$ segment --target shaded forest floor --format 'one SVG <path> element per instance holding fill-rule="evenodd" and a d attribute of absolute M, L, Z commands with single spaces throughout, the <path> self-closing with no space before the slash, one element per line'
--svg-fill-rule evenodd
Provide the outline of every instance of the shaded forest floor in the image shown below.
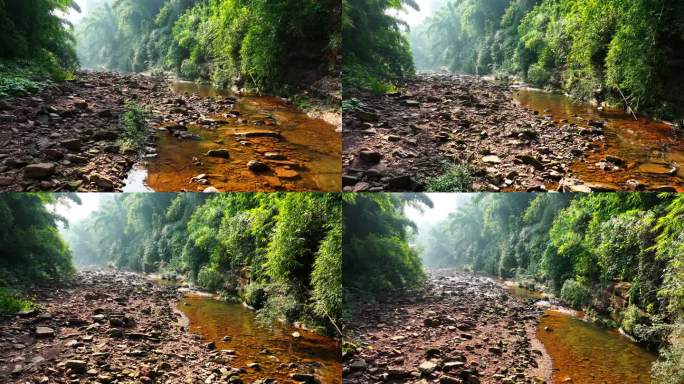
<path fill-rule="evenodd" d="M 347 191 L 423 190 L 431 179 L 443 174 L 454 164 L 467 166 L 474 177 L 473 191 L 539 191 L 556 189 L 571 190 L 580 183 L 572 178 L 570 165 L 585 154 L 597 148 L 603 133 L 601 127 L 579 126 L 542 117 L 542 111 L 530 111 L 515 103 L 510 86 L 497 84 L 475 76 L 435 73 L 420 75 L 399 92 L 380 96 L 367 93 L 348 94 L 345 100 L 355 98 L 360 102 L 345 108 L 343 153 L 344 183 Z"/>
<path fill-rule="evenodd" d="M 394 296 L 382 302 L 363 305 L 352 310 L 352 322 L 349 327 L 347 339 L 360 344 L 356 350 L 344 354 L 344 382 L 355 384 L 375 382 L 410 383 L 439 382 L 443 384 L 474 383 L 539 383 L 551 377 L 551 362 L 535 335 L 536 324 L 543 311 L 533 305 L 527 305 L 490 279 L 460 272 L 449 271 L 446 275 L 432 274 L 422 290 Z"/>

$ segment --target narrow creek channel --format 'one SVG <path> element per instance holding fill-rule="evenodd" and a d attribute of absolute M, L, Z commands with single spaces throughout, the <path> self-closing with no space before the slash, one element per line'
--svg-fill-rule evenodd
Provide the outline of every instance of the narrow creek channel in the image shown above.
<path fill-rule="evenodd" d="M 670 187 L 680 192 L 684 192 L 684 140 L 676 137 L 671 126 L 665 123 L 642 117 L 637 120 L 620 109 L 606 109 L 600 112 L 596 106 L 586 103 L 577 103 L 565 95 L 538 90 L 522 88 L 514 91 L 513 97 L 521 105 L 546 116 L 550 116 L 557 123 L 565 122 L 582 126 L 587 126 L 589 120 L 605 122 L 604 134 L 606 139 L 604 144 L 599 146 L 598 150 L 587 155 L 585 160 L 576 161 L 572 167 L 573 173 L 582 181 L 599 185 L 609 189 L 626 189 L 627 181 L 634 180 L 640 183 L 648 190 Z M 626 162 L 618 168 L 602 167 L 601 163 L 608 155 L 617 156 Z"/>
<path fill-rule="evenodd" d="M 591 322 L 582 320 L 583 313 L 563 308 L 550 308 L 544 312 L 537 326 L 536 335 L 551 358 L 553 366 L 553 383 L 564 383 L 641 384 L 650 383 L 650 368 L 657 357 L 646 349 L 632 342 L 614 329 L 605 329 Z M 525 300 L 531 300 L 543 305 L 544 297 L 542 293 L 521 288 L 514 285 L 506 285 L 512 294 Z"/>
<path fill-rule="evenodd" d="M 291 373 L 313 373 L 318 383 L 337 384 L 342 382 L 341 354 L 339 344 L 333 339 L 310 332 L 281 324 L 266 326 L 259 323 L 256 318 L 255 313 L 239 304 L 228 303 L 208 296 L 189 293 L 178 303 L 177 309 L 182 312 L 189 322 L 189 330 L 200 335 L 207 342 L 215 342 L 216 350 L 222 351 L 229 360 L 227 364 L 233 367 L 246 367 L 255 362 L 260 367 L 256 370 L 249 368 L 240 376 L 246 383 L 260 379 L 271 378 L 280 383 L 297 383 L 290 378 Z M 291 335 L 295 331 L 301 335 L 298 339 Z"/>
<path fill-rule="evenodd" d="M 332 125 L 322 120 L 310 118 L 307 114 L 278 98 L 263 96 L 237 96 L 210 86 L 185 82 L 175 82 L 170 85 L 175 93 L 211 99 L 229 97 L 237 99 L 234 107 L 215 116 L 203 117 L 220 123 L 209 127 L 195 124 L 191 118 L 181 122 L 187 131 L 187 136 L 195 139 L 180 139 L 168 132 L 159 132 L 157 154 L 140 163 L 129 173 L 124 192 L 156 191 L 160 192 L 179 191 L 201 191 L 211 186 L 221 191 L 301 191 L 305 190 L 322 191 L 341 191 L 341 133 Z M 254 172 L 247 168 L 247 164 L 254 160 L 268 166 L 267 170 Z M 230 155 L 225 157 L 209 157 L 205 155 L 209 150 L 227 149 Z M 194 179 L 200 175 L 205 175 L 200 180 Z"/>

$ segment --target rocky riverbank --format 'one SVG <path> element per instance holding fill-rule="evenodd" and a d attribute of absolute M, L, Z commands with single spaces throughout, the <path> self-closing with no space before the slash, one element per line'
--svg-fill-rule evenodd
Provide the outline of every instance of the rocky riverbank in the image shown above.
<path fill-rule="evenodd" d="M 346 338 L 357 346 L 344 352 L 344 383 L 356 384 L 379 382 L 402 383 L 419 383 L 438 382 L 442 384 L 477 383 L 543 383 L 551 377 L 551 361 L 535 335 L 536 325 L 543 311 L 530 303 L 521 301 L 493 280 L 475 275 L 451 271 L 443 274 L 433 273 L 421 290 L 392 297 L 380 303 L 361 305 L 353 310 Z"/>
<path fill-rule="evenodd" d="M 33 383 L 226 383 L 242 383 L 241 374 L 259 372 L 259 366 L 232 366 L 231 362 L 235 357 L 235 351 L 221 350 L 203 341 L 200 335 L 189 333 L 175 306 L 183 294 L 175 287 L 159 285 L 138 274 L 110 271 L 80 272 L 73 282 L 33 290 L 34 299 L 40 306 L 39 310 L 0 320 L 0 382 Z M 257 384 L 272 383 L 265 372 L 264 377 L 250 382 Z"/>
<path fill-rule="evenodd" d="M 306 156 L 291 149 L 298 146 L 283 139 L 279 120 L 267 114 L 243 118 L 237 97 L 224 95 L 215 97 L 174 91 L 167 80 L 142 75 L 104 72 L 80 72 L 75 80 L 60 83 L 39 94 L 0 102 L 0 191 L 121 191 L 133 166 L 140 161 L 162 161 L 169 164 L 182 180 L 174 181 L 172 190 L 213 191 L 225 189 L 226 178 L 238 178 L 230 188 L 239 190 L 249 183 L 249 190 L 274 189 L 295 189 L 303 176 L 311 168 Z M 149 111 L 149 136 L 139 150 L 122 150 L 118 142 L 122 132 L 119 119 L 127 103 L 134 103 Z M 193 141 L 199 142 L 204 138 L 217 136 L 217 129 L 230 124 L 240 131 L 230 135 L 230 142 L 225 138 L 216 138 L 201 145 L 183 145 Z M 312 114 L 334 122 L 341 120 L 334 110 L 319 106 L 312 109 Z M 214 174 L 212 166 L 235 162 L 238 170 L 225 174 Z M 174 140 L 173 148 L 161 149 L 158 140 L 163 134 Z M 179 164 L 172 161 L 177 154 L 164 152 L 179 152 L 185 156 Z M 182 170 L 195 172 L 191 175 L 179 174 Z M 215 178 L 219 187 L 211 188 Z M 193 151 L 186 156 L 188 149 L 183 147 L 192 147 Z M 284 155 L 291 152 L 293 159 Z"/>
<path fill-rule="evenodd" d="M 566 184 L 559 186 L 561 179 L 572 179 L 571 164 L 597 148 L 604 138 L 602 122 L 588 121 L 582 126 L 562 121 L 555 121 L 543 111 L 533 111 L 523 108 L 514 101 L 510 87 L 473 76 L 442 73 L 420 74 L 399 92 L 380 96 L 364 93 L 351 94 L 344 113 L 344 149 L 343 162 L 345 191 L 423 190 L 430 179 L 444 174 L 447 167 L 454 164 L 467 165 L 475 179 L 472 189 L 476 191 L 539 191 L 570 188 Z"/>

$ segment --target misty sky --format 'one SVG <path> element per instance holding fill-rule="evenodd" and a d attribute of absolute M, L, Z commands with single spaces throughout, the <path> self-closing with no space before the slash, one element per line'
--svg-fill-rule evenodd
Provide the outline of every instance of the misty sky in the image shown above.
<path fill-rule="evenodd" d="M 406 208 L 405 212 L 408 218 L 415 222 L 418 225 L 419 231 L 422 226 L 431 225 L 445 219 L 450 213 L 455 211 L 457 207 L 464 203 L 468 195 L 467 194 L 445 193 L 428 193 L 427 195 L 430 197 L 434 204 L 434 208 L 431 209 L 426 207 L 422 214 L 420 211 L 410 207 Z"/>
<path fill-rule="evenodd" d="M 96 193 L 83 193 L 78 195 L 82 201 L 81 205 L 76 204 L 69 201 L 67 204 L 61 204 L 57 205 L 55 211 L 67 219 L 71 223 L 73 223 L 85 219 L 97 209 L 100 203 L 100 198 L 102 194 Z"/>

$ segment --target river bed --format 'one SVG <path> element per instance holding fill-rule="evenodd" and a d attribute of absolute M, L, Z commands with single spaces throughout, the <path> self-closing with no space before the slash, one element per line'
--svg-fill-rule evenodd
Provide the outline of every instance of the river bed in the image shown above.
<path fill-rule="evenodd" d="M 237 368 L 245 367 L 247 371 L 239 376 L 247 383 L 257 379 L 272 378 L 281 383 L 296 383 L 289 376 L 293 373 L 313 373 L 320 383 L 337 384 L 342 382 L 341 352 L 339 344 L 333 339 L 300 329 L 295 328 L 278 323 L 267 326 L 259 323 L 254 312 L 239 304 L 234 304 L 215 299 L 209 296 L 190 293 L 179 302 L 177 307 L 189 321 L 189 331 L 200 335 L 207 342 L 214 342 L 216 350 L 223 351 L 228 359 L 227 365 Z M 252 362 L 259 365 L 258 369 L 247 368 Z M 292 332 L 298 332 L 300 337 L 296 338 L 292 336 Z"/>
<path fill-rule="evenodd" d="M 278 98 L 263 96 L 237 96 L 210 86 L 184 82 L 173 82 L 170 87 L 178 94 L 218 100 L 224 98 L 236 98 L 233 108 L 204 118 L 219 122 L 210 126 L 196 124 L 191 121 L 183 123 L 189 135 L 193 135 L 195 139 L 180 139 L 168 132 L 162 131 L 158 133 L 158 146 L 155 155 L 148 157 L 130 172 L 123 191 L 128 192 L 151 191 L 165 192 L 174 191 L 202 191 L 211 186 L 220 191 L 341 191 L 341 135 L 334 126 L 320 119 L 312 119 L 304 112 Z M 255 172 L 247 168 L 247 164 L 254 159 L 268 166 L 268 170 Z M 230 155 L 225 157 L 206 157 L 208 150 L 226 149 Z"/>
<path fill-rule="evenodd" d="M 577 103 L 570 98 L 561 94 L 546 92 L 539 90 L 521 88 L 514 91 L 513 97 L 520 105 L 550 117 L 560 125 L 568 123 L 586 127 L 590 120 L 605 122 L 604 134 L 605 142 L 599 144 L 599 150 L 586 154 L 586 159 L 577 161 L 571 166 L 575 176 L 586 183 L 594 183 L 605 189 L 628 190 L 628 179 L 642 184 L 641 188 L 648 190 L 656 190 L 666 187 L 684 192 L 684 139 L 676 137 L 672 128 L 669 124 L 640 116 L 635 120 L 633 116 L 620 109 L 608 108 L 601 111 L 595 106 L 588 103 Z M 625 164 L 616 168 L 602 162 L 608 154 L 625 160 Z"/>

